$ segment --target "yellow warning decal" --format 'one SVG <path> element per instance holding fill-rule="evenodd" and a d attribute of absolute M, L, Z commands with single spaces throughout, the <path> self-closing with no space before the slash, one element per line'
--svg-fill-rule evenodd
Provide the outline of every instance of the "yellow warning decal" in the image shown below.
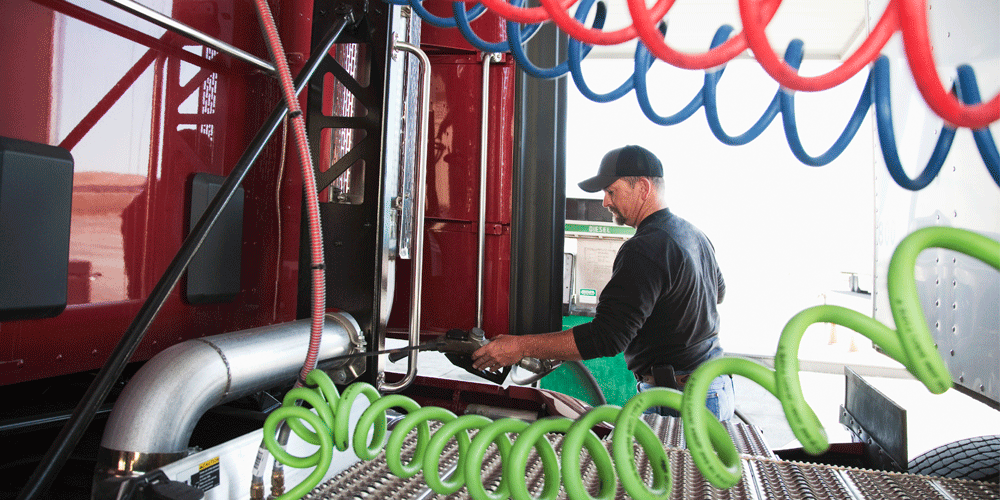
<path fill-rule="evenodd" d="M 199 471 L 191 476 L 190 484 L 204 492 L 206 492 L 220 485 L 221 484 L 220 469 L 220 460 L 218 456 L 200 464 L 199 465 Z"/>

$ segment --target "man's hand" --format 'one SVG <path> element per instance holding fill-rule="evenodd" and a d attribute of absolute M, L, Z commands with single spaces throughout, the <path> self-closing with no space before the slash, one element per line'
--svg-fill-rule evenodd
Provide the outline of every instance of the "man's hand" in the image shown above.
<path fill-rule="evenodd" d="M 472 355 L 475 369 L 483 371 L 497 371 L 504 367 L 516 364 L 524 357 L 529 357 L 548 360 L 578 360 L 582 359 L 575 342 L 572 328 L 561 332 L 524 335 L 500 335 L 494 338 L 491 342 L 475 351 Z"/>
<path fill-rule="evenodd" d="M 497 371 L 504 367 L 518 363 L 524 356 L 524 350 L 522 341 L 526 336 L 521 336 L 499 335 L 486 345 L 480 348 L 472 354 L 475 369 L 483 371 Z"/>

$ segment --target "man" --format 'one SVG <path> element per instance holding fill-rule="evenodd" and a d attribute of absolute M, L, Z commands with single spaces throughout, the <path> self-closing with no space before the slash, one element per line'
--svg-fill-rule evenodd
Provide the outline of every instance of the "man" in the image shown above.
<path fill-rule="evenodd" d="M 716 306 L 724 298 L 725 286 L 710 240 L 693 225 L 669 211 L 664 201 L 662 164 L 652 153 L 642 147 L 632 145 L 607 152 L 600 165 L 598 175 L 578 184 L 586 192 L 604 191 L 603 205 L 611 211 L 617 224 L 636 227 L 636 234 L 624 243 L 616 256 L 611 279 L 602 291 L 593 321 L 561 332 L 516 336 L 500 335 L 473 354 L 474 366 L 481 370 L 496 370 L 516 363 L 523 357 L 564 360 L 576 360 L 612 356 L 623 351 L 628 366 L 637 378 L 639 391 L 658 386 L 682 389 L 689 375 L 701 364 L 722 354 L 718 338 L 720 320 Z M 729 420 L 735 411 L 732 378 L 725 374 L 712 381 L 706 405 L 720 420 Z M 677 416 L 676 412 L 668 408 L 654 410 L 665 415 Z"/>

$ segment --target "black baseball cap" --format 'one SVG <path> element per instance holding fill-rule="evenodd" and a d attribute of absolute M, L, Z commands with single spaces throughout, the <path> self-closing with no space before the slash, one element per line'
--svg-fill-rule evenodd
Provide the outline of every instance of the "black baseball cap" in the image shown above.
<path fill-rule="evenodd" d="M 601 191 L 621 177 L 635 176 L 646 177 L 663 177 L 663 171 L 661 162 L 654 154 L 641 146 L 629 145 L 609 152 L 602 159 L 597 175 L 578 184 L 581 189 L 591 193 Z"/>

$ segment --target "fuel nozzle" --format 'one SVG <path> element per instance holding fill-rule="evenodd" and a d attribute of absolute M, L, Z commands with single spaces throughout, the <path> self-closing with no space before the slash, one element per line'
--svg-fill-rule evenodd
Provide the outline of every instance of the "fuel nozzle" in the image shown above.
<path fill-rule="evenodd" d="M 438 350 L 443 353 L 456 366 L 464 369 L 473 374 L 497 384 L 502 384 L 510 371 L 510 366 L 496 372 L 478 370 L 473 367 L 472 353 L 490 342 L 485 338 L 485 332 L 480 328 L 474 327 L 467 331 L 460 329 L 451 329 L 438 339 L 439 346 Z"/>
<path fill-rule="evenodd" d="M 439 341 L 439 350 L 444 353 L 453 364 L 469 372 L 498 384 L 502 384 L 510 372 L 512 367 L 506 367 L 497 372 L 484 371 L 473 368 L 472 354 L 481 347 L 487 345 L 490 341 L 485 338 L 485 332 L 476 326 L 467 331 L 456 329 L 449 330 Z M 560 362 L 551 360 L 542 360 L 535 358 L 525 357 L 516 366 L 531 373 L 525 380 L 511 379 L 515 384 L 524 385 L 535 381 L 543 377 L 559 366 Z"/>
<path fill-rule="evenodd" d="M 469 339 L 474 342 L 479 344 L 480 347 L 485 345 L 489 342 L 485 338 L 485 331 L 478 327 L 474 327 L 469 330 L 468 335 Z"/>
<path fill-rule="evenodd" d="M 562 362 L 557 360 L 545 360 L 529 357 L 525 357 L 515 366 L 519 369 L 511 375 L 511 382 L 517 385 L 527 385 L 533 383 L 547 375 L 560 366 Z M 529 372 L 523 378 L 520 373 L 521 370 Z"/>
<path fill-rule="evenodd" d="M 473 374 L 497 384 L 502 384 L 510 372 L 512 367 L 505 367 L 501 370 L 496 372 L 479 370 L 475 369 L 472 357 L 473 353 L 490 342 L 485 337 L 485 332 L 480 328 L 474 327 L 469 330 L 451 329 L 433 341 L 410 348 L 405 352 L 396 352 L 389 355 L 389 360 L 395 362 L 409 355 L 411 350 L 435 350 L 442 353 L 456 366 L 464 369 Z M 528 377 L 520 380 L 516 379 L 511 380 L 516 384 L 524 385 L 535 381 L 543 377 L 559 366 L 560 362 L 551 360 L 541 360 L 534 358 L 523 358 L 516 366 L 530 373 Z"/>

